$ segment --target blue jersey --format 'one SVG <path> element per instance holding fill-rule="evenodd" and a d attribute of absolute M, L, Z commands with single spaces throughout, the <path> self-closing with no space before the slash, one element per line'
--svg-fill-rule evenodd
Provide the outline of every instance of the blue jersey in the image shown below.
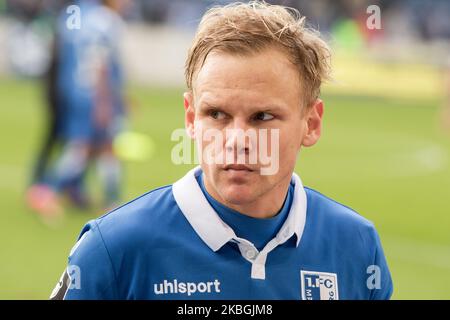
<path fill-rule="evenodd" d="M 81 24 L 78 29 L 67 25 L 68 14 L 64 11 L 59 18 L 58 31 L 59 44 L 58 49 L 59 72 L 58 77 L 58 89 L 61 97 L 64 117 L 63 122 L 64 127 L 63 132 L 65 138 L 88 138 L 92 135 L 95 124 L 93 120 L 93 110 L 98 94 L 98 77 L 102 69 L 107 71 L 107 83 L 113 114 L 120 116 L 123 112 L 123 74 L 121 66 L 119 49 L 120 37 L 123 22 L 118 14 L 104 6 L 98 4 L 92 1 L 80 1 Z"/>
<path fill-rule="evenodd" d="M 293 190 L 292 199 L 287 198 L 284 206 L 289 206 L 289 210 L 272 239 L 257 246 L 230 227 L 213 208 L 204 193 L 198 179 L 202 172 L 198 166 L 174 184 L 154 190 L 103 216 L 88 223 L 83 229 L 77 243 L 70 253 L 69 264 L 59 284 L 54 290 L 52 297 L 68 299 L 304 299 L 308 300 L 323 299 L 329 300 L 346 299 L 389 299 L 393 290 L 391 278 L 378 235 L 373 224 L 350 209 L 313 190 L 303 187 L 299 177 L 293 173 L 291 184 Z"/>

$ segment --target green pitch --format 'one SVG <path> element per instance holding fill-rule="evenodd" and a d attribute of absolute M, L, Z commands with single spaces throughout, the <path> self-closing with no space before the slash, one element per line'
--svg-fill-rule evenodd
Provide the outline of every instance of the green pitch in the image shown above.
<path fill-rule="evenodd" d="M 351 207 L 375 223 L 380 233 L 394 281 L 395 291 L 393 299 L 450 299 L 450 135 L 445 135 L 438 128 L 438 110 L 442 100 L 427 81 L 423 91 L 410 88 L 412 94 L 408 96 L 405 84 L 388 77 L 379 85 L 387 87 L 378 90 L 372 86 L 379 83 L 381 75 L 374 81 L 367 80 L 367 91 L 360 87 L 357 92 L 327 86 L 322 97 L 326 106 L 323 136 L 317 147 L 302 150 L 297 168 L 305 184 Z M 39 84 L 14 80 L 0 80 L 0 238 L 0 299 L 47 299 L 65 266 L 67 255 L 84 223 L 99 215 L 100 211 L 87 213 L 70 210 L 61 226 L 54 228 L 43 225 L 37 217 L 23 205 L 23 195 L 30 171 L 30 166 L 44 127 L 43 107 Z M 155 187 L 171 183 L 183 175 L 191 166 L 177 166 L 171 163 L 170 152 L 175 143 L 170 141 L 172 130 L 183 126 L 182 89 L 162 89 L 139 87 L 130 87 L 129 92 L 138 106 L 132 111 L 130 125 L 135 133 L 151 137 L 151 151 L 145 161 L 132 160 L 125 163 L 126 178 L 124 200 L 129 200 Z M 421 72 L 410 76 L 423 79 Z"/>

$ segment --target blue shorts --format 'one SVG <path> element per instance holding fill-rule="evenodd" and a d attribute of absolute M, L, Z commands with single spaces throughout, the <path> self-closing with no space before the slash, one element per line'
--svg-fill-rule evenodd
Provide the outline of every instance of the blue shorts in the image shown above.
<path fill-rule="evenodd" d="M 80 142 L 100 144 L 113 141 L 116 135 L 119 134 L 122 128 L 123 118 L 122 114 L 114 114 L 109 124 L 105 127 L 101 127 L 96 124 L 94 120 L 94 109 L 92 103 L 84 102 L 83 104 L 80 100 L 75 106 L 75 103 L 67 103 L 65 108 L 63 109 L 62 132 L 63 138 L 67 141 L 80 141 Z"/>

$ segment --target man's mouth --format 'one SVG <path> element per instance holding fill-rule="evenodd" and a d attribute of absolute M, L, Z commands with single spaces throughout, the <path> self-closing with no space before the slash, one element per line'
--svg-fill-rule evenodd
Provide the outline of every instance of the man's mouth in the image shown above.
<path fill-rule="evenodd" d="M 231 165 L 226 165 L 224 168 L 225 171 L 231 171 L 229 170 L 240 171 L 246 171 L 251 172 L 256 171 L 247 166 L 242 164 L 229 164 Z"/>

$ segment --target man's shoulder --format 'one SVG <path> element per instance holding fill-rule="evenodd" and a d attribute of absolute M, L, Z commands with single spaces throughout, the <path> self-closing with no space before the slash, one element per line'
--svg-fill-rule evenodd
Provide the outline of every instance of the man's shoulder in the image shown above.
<path fill-rule="evenodd" d="M 97 223 L 101 226 L 113 224 L 114 225 L 120 224 L 123 225 L 132 224 L 136 223 L 140 225 L 157 221 L 161 223 L 169 216 L 171 211 L 175 208 L 178 208 L 172 193 L 172 185 L 162 186 L 145 193 L 138 197 L 124 204 L 96 219 Z"/>
<path fill-rule="evenodd" d="M 310 241 L 317 244 L 317 238 L 324 241 L 320 242 L 326 246 L 332 245 L 336 247 L 336 251 L 351 256 L 354 262 L 361 261 L 365 264 L 375 260 L 376 252 L 380 246 L 378 233 L 373 222 L 367 219 L 351 208 L 336 201 L 310 188 L 305 188 L 307 196 L 307 214 L 305 232 L 308 236 L 305 237 L 306 241 Z"/>
<path fill-rule="evenodd" d="M 152 190 L 138 197 L 98 218 L 87 223 L 80 234 L 80 239 L 87 231 L 92 231 L 98 234 L 107 247 L 113 247 L 126 244 L 135 245 L 142 242 L 148 242 L 149 238 L 156 238 L 163 234 L 167 234 L 167 228 L 181 217 L 179 210 L 172 193 L 172 186 L 170 185 Z"/>
<path fill-rule="evenodd" d="M 313 189 L 305 187 L 305 191 L 307 196 L 307 218 L 314 220 L 320 225 L 327 224 L 341 230 L 355 231 L 363 231 L 374 232 L 375 228 L 373 223 L 353 209 L 319 192 Z"/>

